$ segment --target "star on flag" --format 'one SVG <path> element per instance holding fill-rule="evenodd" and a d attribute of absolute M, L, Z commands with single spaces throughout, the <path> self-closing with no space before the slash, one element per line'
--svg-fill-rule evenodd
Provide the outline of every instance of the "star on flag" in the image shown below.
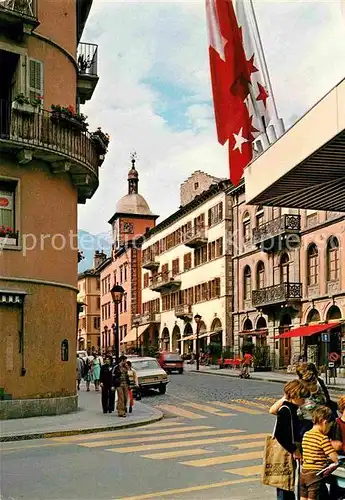
<path fill-rule="evenodd" d="M 257 97 L 256 98 L 257 101 L 263 101 L 263 103 L 266 109 L 266 100 L 267 100 L 269 96 L 267 91 L 263 85 L 261 85 L 258 81 L 257 86 L 258 84 L 259 93 Z"/>
<path fill-rule="evenodd" d="M 249 139 L 247 139 L 244 137 L 243 136 L 243 127 L 241 127 L 238 133 L 239 134 L 233 133 L 233 136 L 235 140 L 235 144 L 233 149 L 234 151 L 238 149 L 242 155 L 242 145 L 245 143 L 249 142 Z"/>

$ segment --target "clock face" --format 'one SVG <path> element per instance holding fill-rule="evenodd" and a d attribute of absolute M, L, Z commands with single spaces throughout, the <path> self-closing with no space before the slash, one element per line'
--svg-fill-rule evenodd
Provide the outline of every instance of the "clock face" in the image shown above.
<path fill-rule="evenodd" d="M 123 233 L 129 234 L 133 234 L 134 232 L 134 227 L 133 223 L 128 222 L 124 221 L 122 225 Z"/>

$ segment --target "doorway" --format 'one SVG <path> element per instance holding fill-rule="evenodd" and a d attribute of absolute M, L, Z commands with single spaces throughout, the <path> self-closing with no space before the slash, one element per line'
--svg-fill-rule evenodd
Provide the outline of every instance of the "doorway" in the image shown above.
<path fill-rule="evenodd" d="M 291 338 L 283 338 L 285 339 L 280 339 L 279 344 L 279 368 L 285 368 L 290 365 L 291 359 Z M 280 334 L 290 331 L 292 322 L 290 314 L 284 314 L 280 320 L 279 333 Z"/>

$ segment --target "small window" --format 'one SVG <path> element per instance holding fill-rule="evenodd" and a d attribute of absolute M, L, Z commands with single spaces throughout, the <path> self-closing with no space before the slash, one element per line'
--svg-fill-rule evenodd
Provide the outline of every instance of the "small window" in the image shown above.
<path fill-rule="evenodd" d="M 196 182 L 194 184 L 194 188 L 196 191 L 199 187 L 199 184 L 200 183 Z"/>
<path fill-rule="evenodd" d="M 15 217 L 15 201 L 16 189 L 17 183 L 12 181 L 4 181 L 0 180 L 0 237 L 15 238 L 17 237 Z"/>

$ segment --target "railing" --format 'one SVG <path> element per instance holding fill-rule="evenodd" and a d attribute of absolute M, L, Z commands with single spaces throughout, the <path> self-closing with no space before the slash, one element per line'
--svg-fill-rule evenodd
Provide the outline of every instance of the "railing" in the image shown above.
<path fill-rule="evenodd" d="M 0 140 L 12 141 L 21 145 L 43 148 L 69 157 L 88 165 L 98 177 L 99 156 L 97 153 L 89 132 L 81 130 L 77 124 L 57 118 L 54 113 L 42 110 L 40 111 L 24 112 L 19 109 L 12 109 L 12 103 L 0 99 Z"/>
<path fill-rule="evenodd" d="M 149 253 L 144 256 L 143 255 L 142 265 L 143 267 L 147 266 L 152 267 L 159 267 L 159 263 L 156 261 L 155 260 L 155 256 L 151 253 Z"/>
<path fill-rule="evenodd" d="M 173 271 L 167 271 L 169 272 L 162 273 L 158 275 L 151 278 L 151 283 L 149 288 L 153 290 L 161 288 L 164 288 L 165 286 L 169 286 L 169 284 L 173 284 L 179 281 L 176 277 L 172 272 Z"/>
<path fill-rule="evenodd" d="M 8 11 L 12 11 L 16 13 L 21 14 L 28 17 L 37 18 L 37 0 L 0 0 L 0 10 L 3 9 Z"/>
<path fill-rule="evenodd" d="M 289 301 L 298 300 L 302 299 L 302 283 L 282 283 L 280 284 L 258 290 L 252 291 L 252 303 L 254 307 L 264 306 L 282 303 Z"/>
<path fill-rule="evenodd" d="M 191 316 L 192 314 L 192 305 L 182 304 L 175 307 L 174 312 L 176 317 L 182 317 Z"/>
<path fill-rule="evenodd" d="M 98 45 L 89 43 L 79 43 L 77 53 L 77 60 L 79 72 L 81 74 L 95 76 L 97 76 L 98 54 Z"/>
<path fill-rule="evenodd" d="M 151 323 L 159 323 L 161 319 L 161 317 L 160 313 L 154 312 L 150 313 L 148 313 L 138 314 L 134 316 L 133 324 L 143 325 Z"/>
<path fill-rule="evenodd" d="M 262 224 L 258 227 L 253 229 L 253 243 L 257 244 L 285 233 L 296 233 L 300 231 L 301 227 L 300 219 L 300 215 L 295 215 L 286 214 Z"/>
<path fill-rule="evenodd" d="M 184 243 L 188 243 L 188 242 L 193 240 L 200 239 L 198 240 L 206 239 L 206 232 L 204 227 L 193 227 L 192 229 L 187 232 L 184 236 L 184 240 L 183 238 Z"/>

